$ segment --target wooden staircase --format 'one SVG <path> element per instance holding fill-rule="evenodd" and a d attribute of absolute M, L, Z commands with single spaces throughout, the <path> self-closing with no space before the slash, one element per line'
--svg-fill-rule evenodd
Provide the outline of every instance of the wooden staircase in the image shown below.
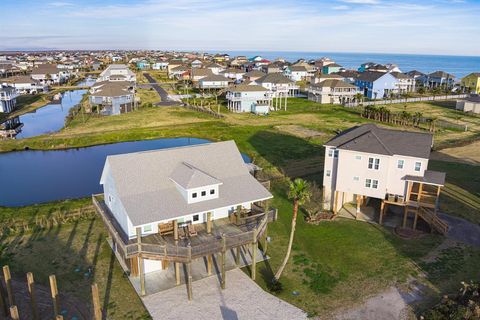
<path fill-rule="evenodd" d="M 434 229 L 438 232 L 444 235 L 446 235 L 449 227 L 447 223 L 439 218 L 438 217 L 435 213 L 435 212 L 428 208 L 423 207 L 419 207 L 418 210 L 418 215 L 425 221 Z"/>

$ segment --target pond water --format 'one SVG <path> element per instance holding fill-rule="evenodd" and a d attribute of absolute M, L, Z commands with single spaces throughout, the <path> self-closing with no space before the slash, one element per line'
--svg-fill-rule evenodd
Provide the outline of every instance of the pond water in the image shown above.
<path fill-rule="evenodd" d="M 0 206 L 20 206 L 65 199 L 85 197 L 95 193 L 101 193 L 102 189 L 99 183 L 101 174 L 107 155 L 111 155 L 134 152 L 208 143 L 209 140 L 193 138 L 173 138 L 171 139 L 162 139 L 127 142 L 73 149 L 48 151 L 35 151 L 31 150 L 5 153 L 0 155 L 0 176 L 2 180 L 0 191 Z M 247 155 L 242 155 L 246 162 L 250 161 Z"/>
<path fill-rule="evenodd" d="M 40 108 L 33 112 L 25 114 L 19 117 L 19 121 L 24 124 L 21 130 L 16 136 L 17 139 L 26 138 L 55 132 L 64 127 L 65 119 L 68 114 L 70 109 L 79 103 L 87 90 L 75 90 L 62 93 L 61 103 L 57 104 L 52 103 Z"/>

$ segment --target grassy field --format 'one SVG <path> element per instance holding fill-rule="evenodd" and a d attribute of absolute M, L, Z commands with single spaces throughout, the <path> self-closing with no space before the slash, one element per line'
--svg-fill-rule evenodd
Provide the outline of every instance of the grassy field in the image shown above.
<path fill-rule="evenodd" d="M 30 232 L 22 232 L 0 237 L 0 265 L 9 264 L 15 278 L 24 279 L 26 272 L 33 272 L 37 283 L 48 286 L 48 276 L 52 274 L 56 275 L 60 293 L 72 295 L 90 306 L 91 302 L 90 285 L 94 282 L 98 284 L 103 308 L 109 319 L 144 319 L 148 316 L 140 300 L 124 275 L 122 270 L 106 241 L 107 234 L 100 219 L 81 219 L 74 222 L 34 229 Z M 59 210 L 65 213 L 81 208 L 92 209 L 90 198 L 70 201 L 12 209 L 6 208 L 0 208 L 0 221 L 3 223 L 13 216 L 18 220 L 23 219 L 30 221 L 37 218 L 50 216 Z M 89 268 L 93 271 L 88 273 Z"/>
<path fill-rule="evenodd" d="M 314 226 L 299 221 L 292 262 L 288 264 L 282 280 L 284 289 L 278 296 L 314 314 L 321 314 L 359 302 L 393 284 L 404 284 L 411 275 L 417 277 L 430 288 L 432 297 L 456 287 L 459 281 L 480 276 L 477 267 L 480 262 L 479 250 L 463 246 L 457 246 L 441 250 L 436 258 L 428 261 L 424 259 L 442 243 L 443 237 L 428 235 L 421 239 L 408 241 L 397 238 L 389 230 L 372 225 L 353 221 L 339 220 Z M 54 149 L 166 137 L 197 137 L 218 141 L 234 139 L 241 151 L 249 155 L 271 176 L 278 176 L 300 166 L 315 164 L 321 169 L 324 153 L 323 143 L 338 131 L 368 121 L 359 116 L 359 110 L 312 103 L 302 99 L 289 99 L 288 109 L 263 116 L 227 113 L 224 108 L 225 119 L 218 119 L 180 107 L 142 107 L 136 112 L 109 117 L 93 115 L 84 118 L 78 117 L 69 123 L 68 127 L 55 134 L 19 140 L 0 141 L 0 151 L 18 150 L 27 147 L 35 149 Z M 61 289 L 88 301 L 88 284 L 94 280 L 99 283 L 103 300 L 112 319 L 136 318 L 145 311 L 124 277 L 105 242 L 105 233 L 99 221 L 86 219 L 45 230 L 2 238 L 0 256 L 1 262 L 10 264 L 17 275 L 32 270 L 43 280 L 52 272 L 58 273 Z M 480 167 L 467 164 L 431 161 L 430 169 L 447 172 L 447 184 L 441 198 L 441 210 L 480 224 Z M 273 271 L 279 266 L 285 250 L 290 225 L 291 203 L 285 198 L 285 185 L 281 180 L 274 184 L 274 206 L 279 208 L 280 220 L 269 227 L 269 234 L 272 239 L 269 249 L 270 260 L 259 265 L 258 284 L 267 289 Z M 21 217 L 33 219 L 60 211 L 69 212 L 88 205 L 88 199 L 27 207 L 22 209 L 0 208 L 0 217 L 7 219 Z M 463 133 L 453 130 L 440 130 L 434 138 L 438 145 L 475 137 L 475 131 Z M 424 115 L 433 112 L 452 121 L 454 112 L 449 106 L 426 104 L 412 104 L 407 108 L 425 108 Z M 78 265 L 82 271 L 87 266 L 95 266 L 93 276 L 87 279 L 73 271 Z M 156 92 L 141 88 L 142 103 L 158 99 Z M 480 119 L 466 115 L 462 121 L 472 122 L 471 128 L 478 130 Z M 305 178 L 321 183 L 321 171 Z M 60 256 L 63 264 L 46 262 L 58 261 Z M 41 257 L 45 259 L 41 263 L 34 262 Z"/>
<path fill-rule="evenodd" d="M 480 250 L 460 245 L 440 252 L 436 258 L 426 262 L 425 258 L 443 242 L 443 236 L 429 235 L 417 240 L 403 240 L 393 235 L 390 230 L 374 225 L 341 219 L 334 222 L 325 222 L 318 225 L 307 224 L 300 218 L 297 227 L 291 262 L 287 266 L 281 280 L 283 291 L 276 294 L 281 298 L 294 304 L 314 315 L 321 315 L 326 318 L 328 314 L 339 309 L 348 308 L 392 285 L 402 285 L 411 277 L 415 277 L 428 288 L 427 293 L 431 299 L 438 298 L 442 292 L 455 290 L 460 281 L 479 278 L 480 270 L 476 267 L 480 261 Z M 257 283 L 265 289 L 269 290 L 271 277 L 281 263 L 288 240 L 291 220 L 292 204 L 285 198 L 286 190 L 284 184 L 276 184 L 274 188 L 274 206 L 279 209 L 279 221 L 269 226 L 269 235 L 272 240 L 268 248 L 269 260 L 259 265 Z"/>

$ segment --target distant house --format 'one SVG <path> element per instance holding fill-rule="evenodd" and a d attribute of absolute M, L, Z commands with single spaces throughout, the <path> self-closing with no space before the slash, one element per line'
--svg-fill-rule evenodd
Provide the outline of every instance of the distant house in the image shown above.
<path fill-rule="evenodd" d="M 135 105 L 135 93 L 133 83 L 122 81 L 104 81 L 93 85 L 90 90 L 89 101 L 91 107 L 96 106 L 102 115 L 117 115 L 129 112 L 133 110 Z"/>
<path fill-rule="evenodd" d="M 144 275 L 155 272 L 159 275 L 173 270 L 180 284 L 180 266 L 183 262 L 187 275 L 188 298 L 192 300 L 191 263 L 196 261 L 201 262 L 205 259 L 209 273 L 212 269 L 212 254 L 217 259 L 222 259 L 237 247 L 244 245 L 254 249 L 252 264 L 257 254 L 257 237 L 264 234 L 265 227 L 271 217 L 270 210 L 263 209 L 265 202 L 273 197 L 271 193 L 251 175 L 234 141 L 221 142 L 117 155 L 110 155 L 106 159 L 100 181 L 103 188 L 102 198 L 94 197 L 94 203 L 112 238 L 112 247 L 121 264 L 140 287 L 139 295 L 151 294 L 145 282 L 156 280 Z M 225 270 L 221 271 L 223 287 L 225 283 Z M 239 249 L 236 254 L 243 254 L 243 250 Z M 160 281 L 170 281 L 166 278 Z"/>
<path fill-rule="evenodd" d="M 110 64 L 106 69 L 102 71 L 96 81 L 136 81 L 136 77 L 135 73 L 130 70 L 127 65 L 123 64 Z"/>
<path fill-rule="evenodd" d="M 323 66 L 322 71 L 322 73 L 327 74 L 339 72 L 343 67 L 340 65 L 336 63 L 331 63 L 333 64 L 330 64 Z"/>
<path fill-rule="evenodd" d="M 32 79 L 29 75 L 19 75 L 19 76 L 15 76 L 3 79 L 0 80 L 3 86 L 9 86 L 14 88 L 18 94 L 36 94 L 42 92 L 48 92 L 48 85 L 41 81 Z"/>
<path fill-rule="evenodd" d="M 385 73 L 390 72 L 401 72 L 397 65 L 393 64 L 386 64 L 386 65 L 374 63 L 375 62 L 369 62 L 362 64 L 358 69 L 359 72 L 371 71 L 372 72 L 381 72 Z"/>
<path fill-rule="evenodd" d="M 426 82 L 428 77 L 427 75 L 421 72 L 416 70 L 413 70 L 406 73 L 406 74 L 414 79 L 417 87 L 419 86 L 423 86 Z"/>
<path fill-rule="evenodd" d="M 262 86 L 270 91 L 274 97 L 283 97 L 294 96 L 298 94 L 299 88 L 295 83 L 295 82 L 290 79 L 286 77 L 281 73 L 272 73 L 263 76 L 254 81 L 257 84 Z"/>
<path fill-rule="evenodd" d="M 13 111 L 16 107 L 16 99 L 18 95 L 15 89 L 11 87 L 5 86 L 7 87 L 1 86 L 0 87 L 0 113 L 9 113 Z"/>
<path fill-rule="evenodd" d="M 398 93 L 398 81 L 392 74 L 388 73 L 366 71 L 359 74 L 355 82 L 355 84 L 360 90 L 364 95 L 370 99 L 381 99 L 389 97 L 391 93 Z"/>
<path fill-rule="evenodd" d="M 474 95 L 462 100 L 458 100 L 456 103 L 456 109 L 461 111 L 474 113 L 476 114 L 480 114 L 480 95 Z"/>
<path fill-rule="evenodd" d="M 472 73 L 468 75 L 461 79 L 461 85 L 465 90 L 466 92 L 480 94 L 480 72 L 475 72 L 477 73 Z"/>
<path fill-rule="evenodd" d="M 329 79 L 330 80 L 325 80 L 319 83 L 310 85 L 308 91 L 308 100 L 309 100 L 323 104 L 343 104 L 353 102 L 355 98 L 357 92 L 357 87 L 338 79 L 333 80 Z"/>
<path fill-rule="evenodd" d="M 418 217 L 424 219 L 432 228 L 442 233 L 446 233 L 448 225 L 437 217 L 440 191 L 445 182 L 445 173 L 428 170 L 429 157 L 433 143 L 433 135 L 429 134 L 380 128 L 372 124 L 355 127 L 341 133 L 326 143 L 323 184 L 325 207 L 337 213 L 344 204 L 350 202 L 357 203 L 357 217 L 363 204 L 376 202 L 380 206 L 379 221 L 380 225 L 388 205 L 400 208 L 404 216 L 402 227 L 406 227 L 407 218 L 411 211 L 415 213 L 414 229 Z"/>
<path fill-rule="evenodd" d="M 215 89 L 226 88 L 231 80 L 221 75 L 212 74 L 212 75 L 207 76 L 199 80 L 198 84 L 199 88 L 204 89 Z"/>
<path fill-rule="evenodd" d="M 176 80 L 184 79 L 186 74 L 189 74 L 190 70 L 190 69 L 185 66 L 181 65 L 180 66 L 174 67 L 170 69 L 169 67 L 168 72 L 168 77 L 171 79 L 178 79 Z"/>
<path fill-rule="evenodd" d="M 141 70 L 149 69 L 151 68 L 151 64 L 147 61 L 145 60 L 141 60 L 136 62 L 136 67 Z"/>
<path fill-rule="evenodd" d="M 289 66 L 291 67 L 287 67 L 285 71 L 285 75 L 295 82 L 300 81 L 304 81 L 308 78 L 309 74 L 309 72 L 306 68 L 305 66 Z"/>
<path fill-rule="evenodd" d="M 208 76 L 213 75 L 212 71 L 210 69 L 204 68 L 192 68 L 191 71 L 191 76 L 190 80 L 195 84 L 198 84 L 198 81 Z"/>
<path fill-rule="evenodd" d="M 345 82 L 352 84 L 355 84 L 356 79 L 357 79 L 360 74 L 361 73 L 355 70 L 340 70 L 342 71 L 335 73 L 335 75 L 341 76 Z M 332 75 L 334 75 L 333 74 L 329 74 Z"/>
<path fill-rule="evenodd" d="M 316 73 L 311 77 L 310 82 L 312 84 L 317 84 L 322 82 L 326 80 L 344 80 L 344 77 L 338 74 L 333 73 L 331 74 Z"/>
<path fill-rule="evenodd" d="M 437 71 L 427 75 L 425 86 L 430 88 L 445 87 L 449 88 L 453 88 L 453 87 L 455 80 L 455 76 L 446 72 L 442 71 Z"/>
<path fill-rule="evenodd" d="M 329 59 L 331 58 L 323 57 L 314 62 L 314 66 L 316 70 L 321 72 L 324 66 L 326 66 L 330 64 L 334 64 L 335 62 L 336 61 Z"/>
<path fill-rule="evenodd" d="M 166 70 L 168 66 L 168 62 L 166 61 L 157 61 L 153 63 L 152 62 L 151 69 L 154 70 Z"/>
<path fill-rule="evenodd" d="M 249 85 L 242 84 L 234 86 L 228 88 L 226 96 L 228 109 L 233 112 L 251 112 L 257 114 L 268 114 L 270 106 L 272 101 L 272 97 L 266 88 L 258 85 Z"/>
<path fill-rule="evenodd" d="M 225 70 L 225 67 L 216 63 L 212 63 L 207 65 L 204 67 L 208 69 L 214 74 L 217 75 L 224 70 Z"/>
<path fill-rule="evenodd" d="M 398 72 L 393 72 L 389 73 L 391 74 L 396 78 L 398 82 L 397 83 L 398 93 L 405 94 L 403 93 L 415 92 L 416 84 L 416 82 L 414 78 L 406 74 Z"/>
<path fill-rule="evenodd" d="M 192 61 L 190 65 L 191 65 L 192 68 L 201 68 L 203 66 L 203 62 L 197 59 L 196 59 Z"/>
<path fill-rule="evenodd" d="M 41 64 L 35 66 L 32 70 L 31 75 L 30 75 L 32 79 L 37 80 L 48 85 L 53 84 L 63 84 L 68 80 L 70 76 L 70 71 L 63 69 L 59 69 L 56 64 Z"/>
<path fill-rule="evenodd" d="M 222 75 L 226 77 L 235 81 L 241 80 L 243 77 L 245 73 L 245 71 L 235 68 L 229 68 L 221 72 Z"/>
<path fill-rule="evenodd" d="M 260 78 L 266 75 L 265 74 L 265 73 L 261 71 L 256 70 L 252 70 L 244 74 L 243 77 L 245 80 L 246 81 L 255 81 Z"/>

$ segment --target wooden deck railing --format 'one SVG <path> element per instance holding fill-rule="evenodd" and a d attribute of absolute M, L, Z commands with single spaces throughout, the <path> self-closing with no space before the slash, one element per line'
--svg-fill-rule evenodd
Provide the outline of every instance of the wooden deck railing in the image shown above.
<path fill-rule="evenodd" d="M 98 200 L 96 195 L 92 195 L 92 201 L 98 213 L 101 217 L 109 233 L 116 245 L 117 250 L 126 258 L 138 256 L 148 257 L 153 259 L 177 261 L 178 262 L 187 262 L 193 259 L 221 252 L 225 243 L 225 249 L 229 250 L 236 247 L 252 243 L 255 239 L 258 241 L 265 231 L 267 223 L 276 220 L 277 216 L 277 209 L 271 209 L 264 213 L 255 215 L 256 223 L 253 223 L 253 229 L 232 235 L 222 235 L 222 237 L 214 237 L 210 240 L 197 244 L 191 246 L 177 245 L 167 243 L 163 244 L 142 243 L 132 243 L 128 244 L 128 239 L 119 228 L 120 228 L 112 216 L 108 208 L 102 200 Z M 251 221 L 248 226 L 252 225 Z"/>

